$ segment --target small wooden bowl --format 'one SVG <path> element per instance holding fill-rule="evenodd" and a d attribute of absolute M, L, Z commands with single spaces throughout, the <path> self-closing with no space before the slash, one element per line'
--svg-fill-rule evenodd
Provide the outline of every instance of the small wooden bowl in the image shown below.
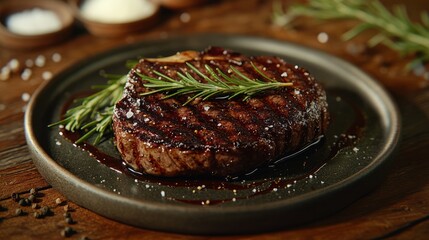
<path fill-rule="evenodd" d="M 187 8 L 199 5 L 204 3 L 208 1 L 206 0 L 157 0 L 155 1 L 164 7 L 174 10 L 178 10 Z"/>
<path fill-rule="evenodd" d="M 81 14 L 80 6 L 85 0 L 69 0 L 69 2 L 73 8 L 74 13 L 77 18 L 92 35 L 103 37 L 118 37 L 142 30 L 154 25 L 157 22 L 160 8 L 159 5 L 154 2 L 155 10 L 153 14 L 134 21 L 127 22 L 123 23 L 106 23 L 88 19 Z"/>
<path fill-rule="evenodd" d="M 13 1 L 6 1 L 0 2 L 0 44 L 6 47 L 19 49 L 25 49 L 42 47 L 51 45 L 59 42 L 67 38 L 71 32 L 74 20 L 73 15 L 68 5 L 60 1 L 46 0 L 15 0 Z M 15 33 L 9 30 L 6 26 L 6 18 L 12 14 L 26 10 L 35 9 L 33 8 L 38 8 L 52 11 L 57 14 L 62 24 L 62 28 L 56 31 L 48 33 L 35 35 L 24 35 Z"/>

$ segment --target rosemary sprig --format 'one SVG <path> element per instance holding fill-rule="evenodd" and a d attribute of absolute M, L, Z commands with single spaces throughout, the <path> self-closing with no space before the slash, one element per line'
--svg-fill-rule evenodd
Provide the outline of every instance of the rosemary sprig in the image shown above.
<path fill-rule="evenodd" d="M 126 75 L 104 75 L 110 79 L 106 85 L 94 86 L 94 88 L 99 90 L 99 91 L 89 96 L 79 100 L 80 105 L 72 108 L 67 111 L 64 117 L 64 119 L 50 125 L 49 126 L 63 125 L 66 130 L 74 132 L 80 130 L 87 131 L 84 135 L 77 140 L 76 143 L 80 143 L 86 140 L 94 134 L 97 134 L 93 144 L 99 144 L 102 139 L 111 129 L 112 117 L 114 105 L 121 98 L 126 80 Z"/>
<path fill-rule="evenodd" d="M 262 77 L 268 80 L 268 82 L 257 79 L 252 79 L 247 76 L 231 65 L 229 68 L 230 75 L 226 74 L 218 68 L 214 69 L 207 65 L 204 66 L 206 74 L 201 71 L 190 63 L 186 63 L 189 68 L 196 74 L 206 81 L 204 83 L 197 80 L 188 72 L 177 72 L 178 79 L 174 79 L 155 70 L 154 73 L 157 77 L 152 77 L 138 73 L 142 80 L 147 82 L 143 85 L 151 90 L 142 94 L 143 95 L 148 95 L 160 92 L 165 92 L 166 94 L 164 98 L 170 98 L 179 95 L 186 95 L 191 94 L 191 97 L 182 105 L 185 105 L 200 97 L 203 100 L 218 96 L 228 96 L 227 99 L 231 99 L 244 94 L 243 100 L 246 100 L 258 93 L 269 89 L 292 86 L 292 83 L 288 82 L 279 82 L 268 77 L 252 63 L 252 65 L 256 72 Z"/>
<path fill-rule="evenodd" d="M 167 92 L 165 98 L 169 98 L 178 95 L 192 94 L 184 105 L 199 97 L 205 100 L 214 96 L 227 95 L 229 99 L 233 98 L 239 95 L 245 95 L 245 100 L 257 93 L 266 90 L 274 88 L 291 86 L 292 83 L 279 82 L 268 77 L 252 63 L 252 65 L 261 77 L 265 78 L 268 82 L 256 79 L 251 79 L 233 67 L 230 67 L 231 75 L 227 75 L 219 69 L 214 70 L 206 64 L 205 68 L 208 74 L 203 73 L 190 63 L 186 65 L 207 82 L 202 83 L 198 81 L 188 72 L 178 72 L 179 79 L 177 80 L 156 71 L 153 72 L 160 78 L 151 77 L 137 73 L 146 83 L 144 85 L 151 90 L 142 95 L 147 95 L 159 92 Z M 114 106 L 122 96 L 127 77 L 127 75 L 104 75 L 110 79 L 106 85 L 94 86 L 99 91 L 87 97 L 78 100 L 80 104 L 68 110 L 63 119 L 48 126 L 64 125 L 65 130 L 74 132 L 77 131 L 85 131 L 84 135 L 75 142 L 78 144 L 86 140 L 95 134 L 97 135 L 94 141 L 95 146 L 111 131 L 112 118 Z M 129 64 L 135 64 L 135 62 L 129 62 Z"/>
<path fill-rule="evenodd" d="M 379 32 L 368 41 L 368 46 L 373 46 L 382 43 L 404 55 L 417 53 L 416 59 L 409 66 L 429 60 L 429 15 L 425 12 L 421 12 L 421 23 L 410 21 L 405 6 L 397 6 L 390 11 L 377 0 L 309 0 L 306 5 L 292 5 L 287 12 L 284 12 L 279 2 L 274 5 L 273 20 L 275 24 L 285 26 L 299 16 L 307 16 L 323 20 L 340 19 L 353 19 L 358 20 L 362 23 L 342 35 L 344 40 L 349 40 L 369 29 L 374 29 Z"/>

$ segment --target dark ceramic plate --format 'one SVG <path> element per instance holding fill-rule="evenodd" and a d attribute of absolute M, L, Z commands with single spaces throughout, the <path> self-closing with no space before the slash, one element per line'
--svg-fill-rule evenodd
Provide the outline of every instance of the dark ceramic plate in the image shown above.
<path fill-rule="evenodd" d="M 129 224 L 151 229 L 198 234 L 224 234 L 266 231 L 304 223 L 333 213 L 350 204 L 380 183 L 390 157 L 397 144 L 400 131 L 400 121 L 397 110 L 387 93 L 372 79 L 355 67 L 337 58 L 318 51 L 290 43 L 261 38 L 229 35 L 197 35 L 147 41 L 113 50 L 89 59 L 63 72 L 39 89 L 30 102 L 25 119 L 26 137 L 37 168 L 47 181 L 70 200 L 101 215 Z M 192 49 L 201 50 L 210 45 L 219 46 L 252 55 L 275 55 L 308 69 L 327 89 L 332 122 L 326 136 L 307 150 L 276 163 L 271 164 L 243 177 L 230 179 L 167 179 L 136 176 L 126 171 L 121 173 L 98 161 L 80 148 L 75 146 L 60 135 L 57 127 L 48 129 L 47 125 L 58 120 L 64 104 L 74 95 L 87 91 L 92 85 L 106 82 L 99 74 L 100 69 L 112 73 L 126 74 L 125 60 L 141 57 L 155 57 L 172 55 L 178 51 Z M 117 153 L 112 141 L 108 140 L 99 146 L 99 150 L 115 158 Z"/>

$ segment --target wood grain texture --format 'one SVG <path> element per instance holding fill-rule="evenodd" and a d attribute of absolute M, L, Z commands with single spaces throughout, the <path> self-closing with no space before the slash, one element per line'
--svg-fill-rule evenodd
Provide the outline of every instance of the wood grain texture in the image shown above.
<path fill-rule="evenodd" d="M 60 231 L 67 225 L 63 219 L 64 206 L 56 206 L 55 201 L 58 197 L 65 200 L 63 196 L 40 176 L 32 162 L 25 142 L 23 122 L 24 113 L 27 102 L 23 100 L 23 94 L 31 94 L 43 83 L 42 74 L 47 71 L 55 75 L 85 58 L 115 47 L 148 39 L 164 38 L 172 35 L 210 32 L 229 33 L 260 36 L 299 43 L 331 53 L 351 62 L 374 77 L 390 90 L 400 110 L 403 121 L 403 135 L 393 163 L 385 179 L 381 179 L 380 187 L 358 200 L 350 206 L 331 216 L 312 223 L 293 228 L 253 235 L 225 236 L 193 236 L 153 231 L 126 225 L 100 216 L 71 202 L 67 202 L 72 210 L 71 214 L 76 223 L 69 225 L 77 231 L 71 238 L 76 239 L 86 235 L 91 239 L 189 239 L 193 240 L 208 239 L 263 239 L 335 239 L 339 236 L 343 239 L 372 239 L 380 237 L 391 237 L 397 239 L 426 239 L 429 234 L 429 147 L 429 92 L 427 86 L 429 81 L 410 72 L 403 71 L 403 67 L 407 62 L 407 57 L 402 57 L 382 46 L 370 50 L 363 45 L 368 36 L 363 36 L 346 43 L 340 40 L 341 33 L 355 24 L 351 21 L 339 21 L 327 23 L 300 18 L 295 29 L 283 29 L 273 26 L 270 21 L 272 1 L 246 0 L 235 1 L 216 1 L 197 7 L 180 11 L 163 11 L 161 20 L 158 25 L 144 32 L 119 38 L 98 38 L 90 35 L 83 29 L 77 28 L 72 37 L 62 43 L 45 48 L 24 51 L 0 48 L 0 67 L 4 66 L 10 59 L 15 58 L 22 63 L 29 59 L 35 60 L 40 54 L 46 57 L 46 65 L 42 67 L 32 67 L 32 78 L 24 82 L 16 72 L 8 81 L 0 81 L 0 206 L 0 239 L 61 239 Z M 17 217 L 12 214 L 20 206 L 10 198 L 11 194 L 17 192 L 26 197 L 31 188 L 43 189 L 37 199 L 39 205 L 52 207 L 54 213 L 42 219 L 36 219 L 32 216 L 35 210 L 28 206 L 22 208 L 26 214 Z M 413 17 L 420 11 L 429 7 L 424 0 L 412 0 L 405 2 Z M 325 31 L 329 36 L 329 43 L 319 43 L 316 35 Z M 179 16 L 185 12 L 190 15 L 190 22 L 182 22 Z M 63 57 L 59 63 L 51 60 L 53 53 L 59 53 Z M 401 1 L 385 0 L 384 3 L 390 6 Z M 351 46 L 363 49 L 358 53 L 350 51 Z"/>

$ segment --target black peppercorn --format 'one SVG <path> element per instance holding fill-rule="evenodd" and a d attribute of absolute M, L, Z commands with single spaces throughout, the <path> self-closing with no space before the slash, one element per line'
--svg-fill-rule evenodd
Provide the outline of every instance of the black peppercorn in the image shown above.
<path fill-rule="evenodd" d="M 40 211 L 40 213 L 43 215 L 41 216 L 45 216 L 50 213 L 50 208 L 47 206 L 43 206 Z"/>
<path fill-rule="evenodd" d="M 34 212 L 33 216 L 36 218 L 42 218 L 42 216 L 40 212 Z"/>
<path fill-rule="evenodd" d="M 22 209 L 18 208 L 15 210 L 15 215 L 18 216 L 22 214 Z"/>
<path fill-rule="evenodd" d="M 22 206 L 26 206 L 26 202 L 25 199 L 20 199 L 18 202 L 19 205 Z"/>
<path fill-rule="evenodd" d="M 74 220 L 70 217 L 66 217 L 68 218 L 65 218 L 66 223 L 71 224 L 75 223 L 74 222 Z"/>
<path fill-rule="evenodd" d="M 74 232 L 74 230 L 70 227 L 65 227 L 61 232 L 61 236 L 66 237 L 70 237 Z"/>
<path fill-rule="evenodd" d="M 31 195 L 27 198 L 30 202 L 34 202 L 35 198 L 35 195 Z"/>
<path fill-rule="evenodd" d="M 12 200 L 15 200 L 13 201 L 18 202 L 20 199 L 20 197 L 18 193 L 12 193 L 11 196 Z"/>
<path fill-rule="evenodd" d="M 30 194 L 32 195 L 36 195 L 37 193 L 37 189 L 33 188 L 31 189 L 30 190 Z"/>

